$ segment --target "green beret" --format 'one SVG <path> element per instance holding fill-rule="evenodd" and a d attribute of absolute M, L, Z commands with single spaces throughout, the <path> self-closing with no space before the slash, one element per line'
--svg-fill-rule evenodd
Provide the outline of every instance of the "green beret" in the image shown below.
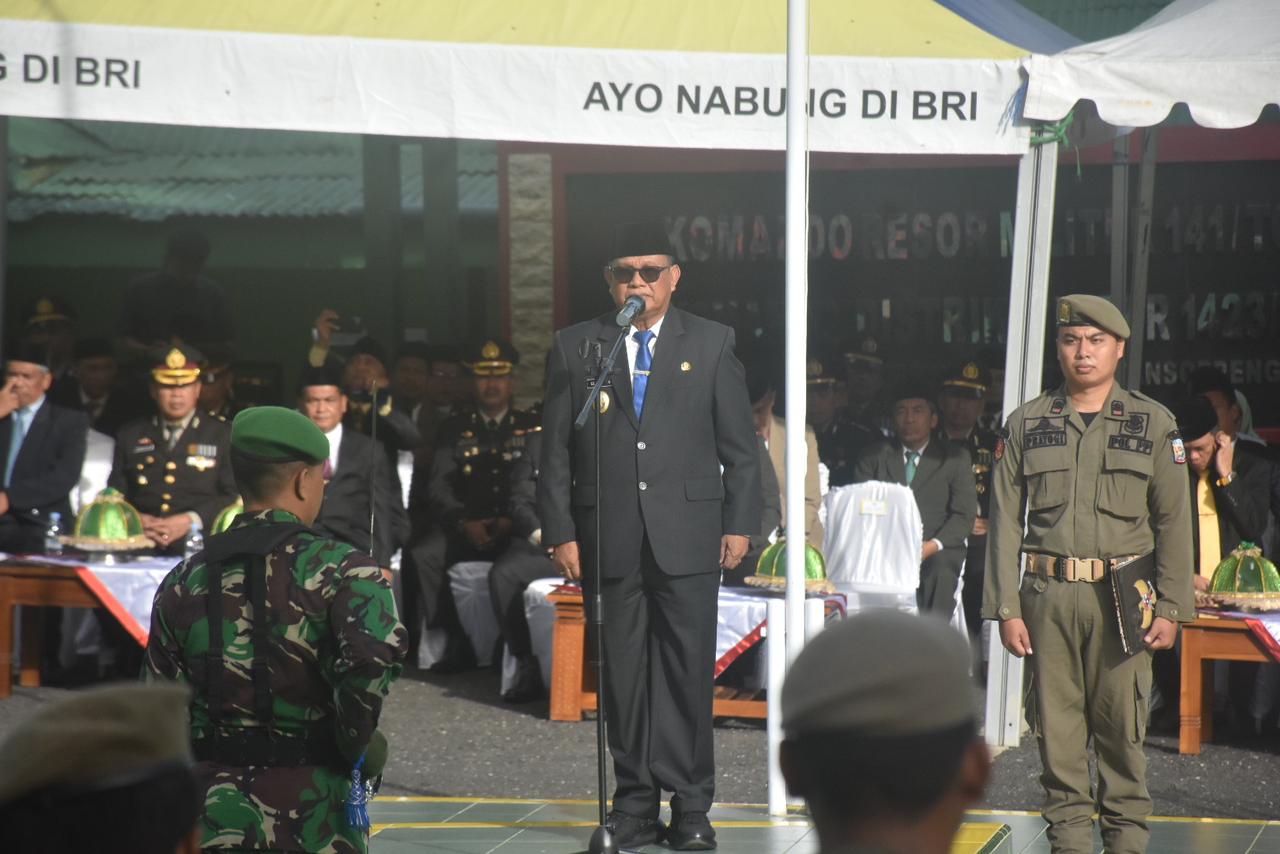
<path fill-rule="evenodd" d="M 311 420 L 296 410 L 275 406 L 257 406 L 244 410 L 236 415 L 232 425 L 231 446 L 233 451 L 249 458 L 264 462 L 280 462 L 303 461 L 315 464 L 327 459 L 330 452 L 329 442 L 324 434 Z"/>
<path fill-rule="evenodd" d="M 1121 311 L 1107 299 L 1094 295 L 1076 294 L 1059 298 L 1057 305 L 1057 323 L 1058 327 L 1071 326 L 1094 326 L 1125 340 L 1130 337 L 1130 326 Z"/>
<path fill-rule="evenodd" d="M 122 684 L 81 692 L 43 708 L 12 729 L 0 748 L 0 805 L 32 793 L 56 787 L 70 787 L 78 790 L 106 790 L 145 781 L 177 765 L 190 764 L 188 710 L 190 691 L 184 686 L 171 683 Z"/>
<path fill-rule="evenodd" d="M 782 726 L 789 736 L 840 732 L 880 738 L 918 735 L 946 730 L 977 719 L 969 673 L 970 658 L 968 641 L 947 623 L 934 616 L 918 616 L 880 608 L 859 613 L 820 632 L 804 649 L 789 670 L 781 694 Z"/>

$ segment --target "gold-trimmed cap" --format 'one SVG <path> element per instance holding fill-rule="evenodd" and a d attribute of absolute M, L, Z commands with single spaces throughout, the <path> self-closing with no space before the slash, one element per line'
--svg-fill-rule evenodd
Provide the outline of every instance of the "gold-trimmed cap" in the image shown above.
<path fill-rule="evenodd" d="M 883 363 L 883 359 L 880 354 L 878 341 L 872 336 L 867 334 L 863 334 L 858 336 L 846 350 L 844 356 L 846 363 L 850 365 L 859 364 L 865 366 L 873 366 L 880 367 Z"/>
<path fill-rule="evenodd" d="M 26 313 L 26 324 L 27 328 L 56 323 L 71 323 L 75 318 L 75 311 L 66 301 L 59 297 L 51 295 L 37 297 L 34 302 L 29 304 Z"/>
<path fill-rule="evenodd" d="M 184 386 L 195 382 L 199 379 L 204 356 L 190 345 L 180 344 L 166 345 L 152 352 L 152 367 L 151 374 L 153 382 L 165 386 Z"/>
<path fill-rule="evenodd" d="M 968 361 L 959 370 L 945 379 L 942 384 L 943 391 L 960 397 L 968 397 L 981 398 L 990 386 L 989 372 L 975 361 Z"/>
<path fill-rule="evenodd" d="M 1125 340 L 1129 338 L 1131 333 L 1129 323 L 1119 309 L 1108 300 L 1100 296 L 1084 294 L 1077 294 L 1061 297 L 1057 303 L 1057 326 L 1094 326 Z"/>
<path fill-rule="evenodd" d="M 510 342 L 499 338 L 488 338 L 478 342 L 467 348 L 463 363 L 473 376 L 507 377 L 519 362 L 519 353 Z"/>
<path fill-rule="evenodd" d="M 806 361 L 806 384 L 812 386 L 834 384 L 838 379 L 832 370 L 831 359 L 812 354 Z"/>

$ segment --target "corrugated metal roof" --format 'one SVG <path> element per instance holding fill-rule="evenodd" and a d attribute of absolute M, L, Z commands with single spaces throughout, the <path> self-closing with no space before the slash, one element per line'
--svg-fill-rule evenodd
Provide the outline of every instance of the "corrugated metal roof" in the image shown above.
<path fill-rule="evenodd" d="M 43 215 L 116 215 L 142 221 L 159 221 L 173 216 L 278 217 L 358 216 L 363 210 L 363 181 L 360 137 L 353 135 L 151 126 L 114 123 L 20 119 L 10 119 L 12 191 L 7 216 L 17 222 Z M 463 214 L 494 214 L 497 209 L 497 154 L 493 143 L 461 141 L 458 153 L 459 208 Z M 408 142 L 401 149 L 402 208 L 408 213 L 420 213 L 423 205 L 421 151 Z"/>
<path fill-rule="evenodd" d="M 1127 32 L 1168 6 L 1174 0 L 1018 0 L 1022 5 L 1065 30 L 1086 41 L 1094 41 Z"/>

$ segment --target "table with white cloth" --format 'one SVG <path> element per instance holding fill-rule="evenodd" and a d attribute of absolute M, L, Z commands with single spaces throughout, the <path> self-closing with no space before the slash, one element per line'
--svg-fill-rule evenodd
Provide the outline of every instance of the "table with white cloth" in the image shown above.
<path fill-rule="evenodd" d="M 172 557 L 143 559 L 114 563 L 87 561 L 82 558 L 6 555 L 0 562 L 0 700 L 11 694 L 16 606 L 20 605 L 73 608 L 105 608 L 140 645 L 145 645 L 149 632 L 152 601 L 162 579 L 180 561 Z M 38 686 L 42 633 L 41 611 L 27 611 L 21 623 L 19 685 Z"/>

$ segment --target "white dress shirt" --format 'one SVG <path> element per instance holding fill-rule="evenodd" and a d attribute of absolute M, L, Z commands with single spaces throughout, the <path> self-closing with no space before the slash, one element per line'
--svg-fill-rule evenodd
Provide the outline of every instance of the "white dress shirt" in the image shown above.
<path fill-rule="evenodd" d="M 333 474 L 336 474 L 339 462 L 339 451 L 343 433 L 343 426 L 340 421 L 334 428 L 325 434 L 329 444 L 329 457 L 330 469 Z"/>

